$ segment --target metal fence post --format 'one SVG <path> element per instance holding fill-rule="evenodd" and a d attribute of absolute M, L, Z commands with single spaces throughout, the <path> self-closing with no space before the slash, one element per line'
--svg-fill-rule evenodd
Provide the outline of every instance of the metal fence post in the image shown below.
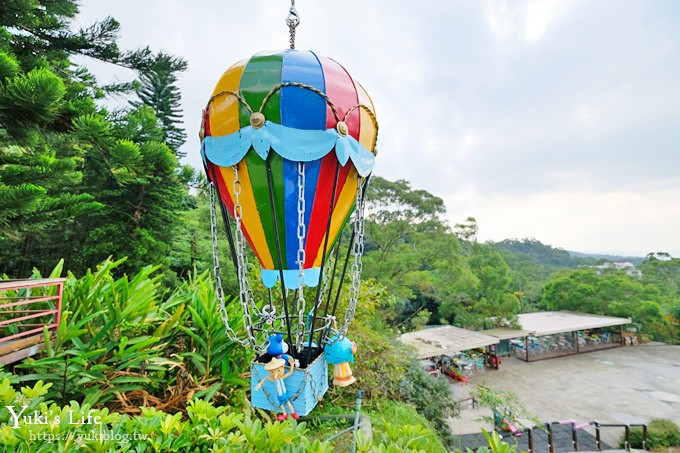
<path fill-rule="evenodd" d="M 547 435 L 548 444 L 549 450 L 550 453 L 555 453 L 553 442 L 553 438 L 552 425 L 551 423 L 546 423 Z"/>
<path fill-rule="evenodd" d="M 578 451 L 579 450 L 578 445 L 577 432 L 576 428 L 575 423 L 573 420 L 571 424 L 572 436 L 572 447 L 574 451 Z"/>

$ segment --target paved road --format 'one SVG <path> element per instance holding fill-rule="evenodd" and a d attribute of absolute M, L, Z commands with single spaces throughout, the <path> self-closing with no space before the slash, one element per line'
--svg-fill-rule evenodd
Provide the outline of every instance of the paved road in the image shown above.
<path fill-rule="evenodd" d="M 504 359 L 500 370 L 487 372 L 472 378 L 468 385 L 452 384 L 454 397 L 459 400 L 467 397 L 476 385 L 482 384 L 497 390 L 511 391 L 517 394 L 526 408 L 541 420 L 546 421 L 573 419 L 578 423 L 597 420 L 603 423 L 646 423 L 655 418 L 668 418 L 680 424 L 680 346 L 660 345 L 639 345 L 527 363 L 514 358 Z M 481 410 L 461 410 L 461 418 L 449 420 L 454 434 L 463 434 L 475 432 L 488 425 L 474 420 L 481 415 L 488 415 L 491 411 Z M 604 440 L 614 446 L 620 433 L 604 433 Z"/>

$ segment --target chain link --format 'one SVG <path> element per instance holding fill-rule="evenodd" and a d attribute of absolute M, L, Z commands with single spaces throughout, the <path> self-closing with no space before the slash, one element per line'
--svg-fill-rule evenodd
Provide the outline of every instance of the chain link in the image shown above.
<path fill-rule="evenodd" d="M 226 332 L 228 336 L 231 340 L 244 346 L 248 344 L 248 340 L 240 339 L 230 325 L 229 320 L 228 313 L 226 309 L 224 294 L 221 278 L 221 272 L 219 258 L 217 227 L 217 219 L 215 205 L 216 205 L 214 184 L 211 182 L 209 187 L 210 201 L 210 216 L 211 224 L 212 246 L 213 261 L 216 290 L 219 304 L 219 314 L 225 326 Z"/>
<path fill-rule="evenodd" d="M 349 326 L 355 315 L 360 289 L 360 279 L 362 268 L 362 257 L 364 249 L 364 211 L 363 188 L 366 179 L 360 177 L 358 181 L 355 204 L 354 227 L 356 236 L 352 251 L 353 261 L 350 274 L 351 282 L 348 295 L 349 301 L 348 307 L 345 313 L 345 318 L 344 323 L 338 334 L 345 336 Z"/>
<path fill-rule="evenodd" d="M 256 308 L 250 284 L 247 259 L 245 247 L 245 238 L 242 231 L 242 207 L 240 204 L 240 196 L 242 192 L 242 186 L 239 179 L 239 173 L 238 164 L 232 167 L 234 174 L 233 188 L 234 196 L 234 210 L 233 215 L 235 222 L 235 226 L 234 243 L 236 251 L 237 263 L 237 274 L 239 285 L 239 299 L 244 311 L 244 319 L 246 320 L 248 340 L 257 354 L 264 351 L 264 346 L 258 345 L 253 333 L 253 323 L 251 315 L 251 307 L 256 316 L 261 315 Z"/>
<path fill-rule="evenodd" d="M 299 351 L 303 345 L 305 329 L 305 306 L 306 304 L 304 294 L 305 279 L 304 272 L 304 264 L 306 260 L 305 243 L 306 236 L 305 213 L 306 209 L 305 198 L 305 187 L 306 179 L 304 162 L 298 162 L 298 202 L 297 206 L 298 218 L 297 234 L 298 244 L 297 258 L 298 270 L 298 296 L 296 308 L 298 312 L 298 331 L 296 337 L 296 345 Z"/>
<path fill-rule="evenodd" d="M 314 308 L 316 311 L 323 301 L 328 290 L 330 282 L 332 270 L 335 259 L 332 255 L 327 259 L 325 266 L 323 270 L 323 280 L 321 288 L 318 299 L 316 303 Z"/>

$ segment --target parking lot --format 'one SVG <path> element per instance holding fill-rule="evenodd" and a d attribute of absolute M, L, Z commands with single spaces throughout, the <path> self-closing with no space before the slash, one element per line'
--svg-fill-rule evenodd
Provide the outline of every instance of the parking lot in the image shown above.
<path fill-rule="evenodd" d="M 516 393 L 527 410 L 544 422 L 574 419 L 577 424 L 596 420 L 605 424 L 625 424 L 646 423 L 655 418 L 667 418 L 680 424 L 680 346 L 651 344 L 617 348 L 529 363 L 510 357 L 503 360 L 500 370 L 490 370 L 471 378 L 467 384 L 452 383 L 454 398 L 459 401 L 467 398 L 477 385 L 485 385 L 495 390 L 510 391 Z M 476 420 L 479 416 L 492 414 L 488 409 L 462 409 L 460 418 L 450 418 L 450 425 L 454 434 L 464 434 L 478 432 L 483 427 L 490 430 L 491 425 Z M 610 445 L 617 440 L 612 432 L 607 440 Z"/>

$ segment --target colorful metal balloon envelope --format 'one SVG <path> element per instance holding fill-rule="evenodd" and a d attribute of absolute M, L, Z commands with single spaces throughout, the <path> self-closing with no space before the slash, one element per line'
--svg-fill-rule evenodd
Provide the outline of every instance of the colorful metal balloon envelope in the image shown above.
<path fill-rule="evenodd" d="M 365 91 L 339 63 L 309 51 L 286 50 L 278 52 L 259 53 L 230 67 L 219 80 L 204 114 L 202 153 L 208 177 L 218 187 L 219 197 L 231 215 L 240 215 L 241 230 L 262 267 L 262 282 L 270 288 L 282 277 L 287 288 L 298 287 L 301 268 L 305 286 L 315 287 L 319 282 L 320 266 L 331 251 L 354 208 L 360 181 L 367 177 L 373 168 L 377 130 L 373 104 Z"/>
<path fill-rule="evenodd" d="M 251 366 L 251 405 L 280 413 L 278 420 L 308 414 L 328 389 L 327 354 L 335 368 L 335 385 L 346 386 L 355 382 L 347 357 L 357 348 L 345 337 L 358 302 L 363 245 L 364 196 L 374 164 L 378 127 L 373 105 L 368 95 L 339 63 L 309 51 L 294 50 L 295 28 L 300 21 L 293 1 L 287 21 L 291 36 L 291 49 L 277 52 L 262 52 L 231 66 L 220 78 L 204 111 L 201 132 L 201 153 L 210 185 L 214 267 L 221 315 L 230 339 L 253 349 L 258 356 Z M 242 311 L 239 333 L 231 325 L 220 280 L 216 207 L 219 202 L 239 285 L 239 300 Z M 267 300 L 256 300 L 251 285 L 246 243 L 260 263 L 262 284 L 269 289 Z M 344 248 L 344 264 L 339 253 L 343 227 L 351 222 L 350 241 Z M 344 319 L 335 315 L 341 293 L 347 297 Z M 281 289 L 279 297 L 272 295 L 277 284 Z M 339 359 L 342 345 L 349 351 Z"/>

